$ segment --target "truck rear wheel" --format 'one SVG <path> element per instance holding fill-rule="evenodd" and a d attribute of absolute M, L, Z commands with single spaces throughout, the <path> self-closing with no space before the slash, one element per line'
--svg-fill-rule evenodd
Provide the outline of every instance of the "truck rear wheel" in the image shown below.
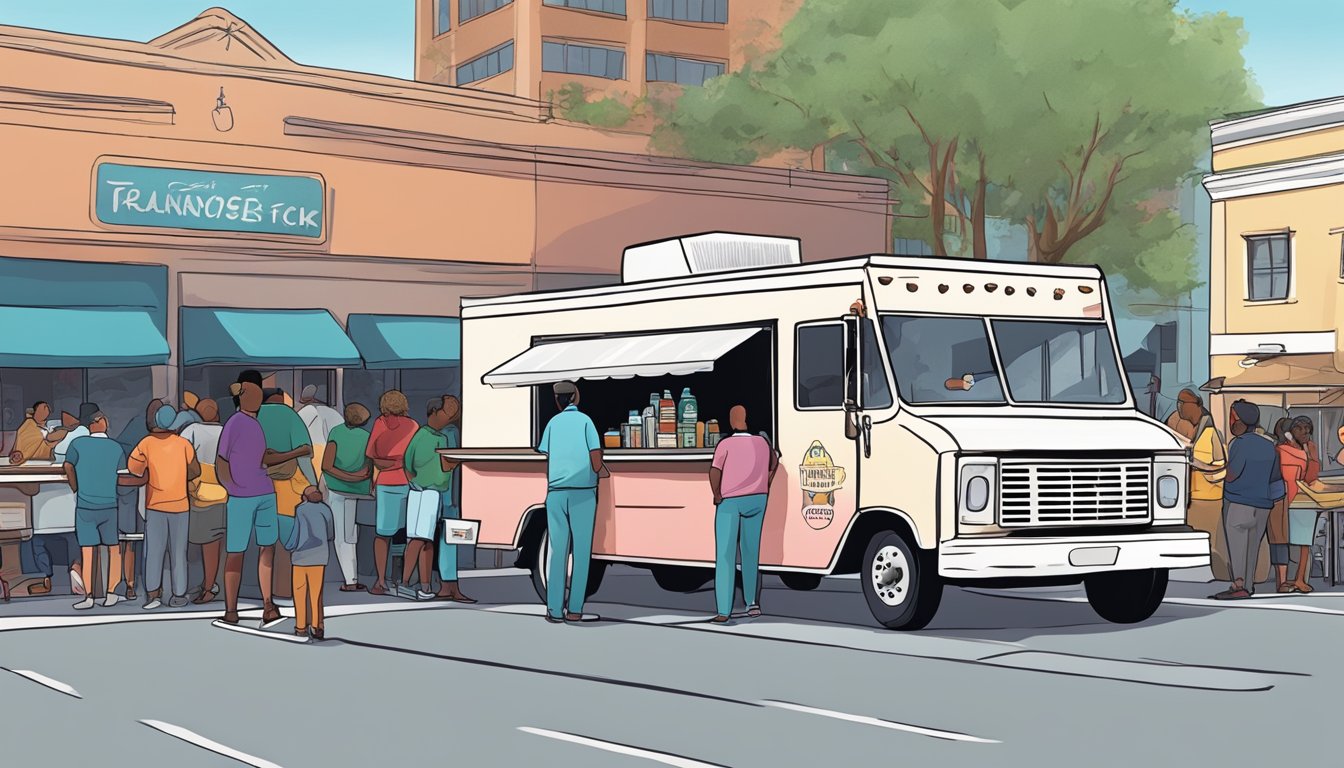
<path fill-rule="evenodd" d="M 1113 623 L 1126 624 L 1141 622 L 1152 616 L 1164 599 L 1168 583 L 1168 572 L 1165 568 L 1148 570 L 1103 572 L 1090 574 L 1084 577 L 1084 585 L 1088 601 L 1099 616 Z"/>
<path fill-rule="evenodd" d="M 912 546 L 897 531 L 879 531 L 866 547 L 861 574 L 862 588 L 870 610 L 877 622 L 886 628 L 906 631 L 923 629 L 938 611 L 944 585 L 937 572 L 935 556 Z"/>
<path fill-rule="evenodd" d="M 537 544 L 537 554 L 531 567 L 531 580 L 535 591 L 544 603 L 546 599 L 547 581 L 552 554 L 548 530 L 543 530 Z M 599 590 L 609 562 L 601 560 L 591 560 L 585 594 L 585 599 L 592 597 Z M 572 574 L 572 558 L 567 565 L 567 582 Z M 571 589 L 573 584 L 567 584 Z"/>

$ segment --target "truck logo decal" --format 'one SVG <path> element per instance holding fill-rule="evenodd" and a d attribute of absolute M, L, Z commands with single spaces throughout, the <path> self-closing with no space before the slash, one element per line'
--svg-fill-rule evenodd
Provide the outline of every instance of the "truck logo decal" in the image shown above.
<path fill-rule="evenodd" d="M 831 456 L 820 441 L 814 440 L 805 454 L 799 473 L 801 488 L 803 492 L 803 518 L 811 528 L 818 530 L 824 529 L 830 525 L 834 518 L 835 495 L 843 486 L 846 476 L 844 468 L 836 466 Z"/>

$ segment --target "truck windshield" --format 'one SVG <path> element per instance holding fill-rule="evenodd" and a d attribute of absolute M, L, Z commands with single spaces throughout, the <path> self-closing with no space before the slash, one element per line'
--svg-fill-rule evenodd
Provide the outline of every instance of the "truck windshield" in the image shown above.
<path fill-rule="evenodd" d="M 1069 404 L 1122 404 L 1128 399 L 1108 328 L 1104 323 L 1076 323 L 1048 321 L 993 320 L 991 324 L 1011 397 L 1015 402 Z"/>
<path fill-rule="evenodd" d="M 906 402 L 916 404 L 974 403 L 981 404 L 1006 402 L 992 354 L 985 321 L 977 317 L 942 317 L 887 315 L 882 318 L 883 333 L 900 394 Z"/>

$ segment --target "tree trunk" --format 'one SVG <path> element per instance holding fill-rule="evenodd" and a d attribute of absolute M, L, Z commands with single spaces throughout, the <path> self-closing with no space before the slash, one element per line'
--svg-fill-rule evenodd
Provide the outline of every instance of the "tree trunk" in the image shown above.
<path fill-rule="evenodd" d="M 937 151 L 936 146 L 930 146 L 930 211 L 931 241 L 934 256 L 943 257 L 947 255 L 945 242 L 946 212 L 946 176 L 945 171 L 937 159 Z"/>
<path fill-rule="evenodd" d="M 986 200 L 988 180 L 986 176 L 985 157 L 982 152 L 979 156 L 979 163 L 978 176 L 972 201 L 970 218 L 971 222 L 973 243 L 973 258 L 977 260 L 987 260 L 986 221 Z"/>

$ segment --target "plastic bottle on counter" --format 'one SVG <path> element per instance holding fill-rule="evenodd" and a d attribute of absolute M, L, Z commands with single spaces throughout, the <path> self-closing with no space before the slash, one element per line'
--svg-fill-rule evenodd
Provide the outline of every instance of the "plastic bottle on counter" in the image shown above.
<path fill-rule="evenodd" d="M 639 447 L 635 439 L 635 432 L 641 425 L 641 418 L 639 412 L 631 409 L 628 413 L 627 421 L 621 425 L 622 448 L 637 448 Z"/>
<path fill-rule="evenodd" d="M 656 406 L 652 405 L 644 409 L 642 417 L 642 443 L 644 448 L 657 448 L 657 443 L 658 428 L 657 411 Z"/>
<path fill-rule="evenodd" d="M 706 447 L 706 427 L 705 422 L 697 421 L 695 425 L 695 448 L 702 448 Z"/>
<path fill-rule="evenodd" d="M 639 448 L 643 447 L 643 428 L 642 424 L 630 425 L 631 439 L 631 443 L 630 447 L 635 448 Z"/>
<path fill-rule="evenodd" d="M 677 418 L 676 403 L 672 398 L 670 390 L 664 390 L 663 395 L 658 404 L 658 409 L 659 429 L 660 433 L 670 433 L 675 435 L 677 426 Z"/>
<path fill-rule="evenodd" d="M 696 397 L 692 394 L 690 389 L 687 387 L 682 391 L 678 405 L 678 418 L 679 426 L 694 425 L 698 420 L 698 405 Z"/>
<path fill-rule="evenodd" d="M 719 428 L 717 420 L 711 419 L 706 423 L 705 447 L 712 448 L 716 446 L 720 438 Z"/>

